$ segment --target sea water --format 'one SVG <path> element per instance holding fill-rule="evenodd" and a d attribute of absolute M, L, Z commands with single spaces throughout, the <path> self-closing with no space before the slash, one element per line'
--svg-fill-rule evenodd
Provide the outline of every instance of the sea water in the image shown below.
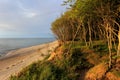
<path fill-rule="evenodd" d="M 16 49 L 28 47 L 36 45 L 38 45 L 49 42 L 56 40 L 53 38 L 0 38 L 0 54 L 1 56 L 8 52 L 8 51 Z"/>

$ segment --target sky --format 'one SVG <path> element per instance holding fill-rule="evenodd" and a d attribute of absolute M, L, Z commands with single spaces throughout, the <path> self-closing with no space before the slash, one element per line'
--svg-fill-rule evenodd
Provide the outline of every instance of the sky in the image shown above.
<path fill-rule="evenodd" d="M 52 31 L 50 30 L 51 26 L 51 23 L 57 18 L 66 11 L 66 7 L 61 5 L 63 2 L 63 0 L 0 0 L 0 38 L 41 38 L 41 37 L 45 38 L 49 37 L 53 37 Z"/>

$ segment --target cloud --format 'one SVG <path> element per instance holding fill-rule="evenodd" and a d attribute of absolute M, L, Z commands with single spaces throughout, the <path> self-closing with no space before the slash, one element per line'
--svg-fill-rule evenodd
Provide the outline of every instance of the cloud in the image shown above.
<path fill-rule="evenodd" d="M 26 17 L 31 18 L 33 18 L 37 16 L 37 13 L 31 12 L 26 12 L 24 13 Z"/>
<path fill-rule="evenodd" d="M 14 26 L 13 25 L 0 23 L 0 30 L 8 31 L 11 30 L 9 31 L 14 30 Z"/>
<path fill-rule="evenodd" d="M 39 15 L 38 14 L 37 12 L 29 11 L 25 11 L 22 13 L 23 17 L 30 18 L 34 18 Z"/>

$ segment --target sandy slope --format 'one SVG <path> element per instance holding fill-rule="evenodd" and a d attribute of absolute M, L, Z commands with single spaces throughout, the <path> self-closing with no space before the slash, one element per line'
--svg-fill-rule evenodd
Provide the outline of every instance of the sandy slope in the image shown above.
<path fill-rule="evenodd" d="M 26 48 L 15 50 L 9 52 L 6 56 L 1 59 L 0 60 L 0 80 L 9 80 L 9 77 L 12 75 L 16 74 L 25 67 L 32 63 L 36 61 L 41 60 L 45 57 L 45 55 L 49 54 L 50 52 L 54 50 L 54 48 L 58 45 L 57 41 L 55 41 L 50 43 L 49 43 L 36 46 L 34 46 Z"/>

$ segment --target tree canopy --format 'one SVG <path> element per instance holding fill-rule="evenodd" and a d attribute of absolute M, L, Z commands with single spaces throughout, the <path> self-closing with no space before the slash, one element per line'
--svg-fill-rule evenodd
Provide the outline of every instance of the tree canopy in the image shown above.
<path fill-rule="evenodd" d="M 63 42 L 70 41 L 74 40 L 72 41 L 78 40 L 86 42 L 86 46 L 87 45 L 91 46 L 92 45 L 92 41 L 97 40 L 103 40 L 107 42 L 108 44 L 109 51 L 110 55 L 110 63 L 111 61 L 111 50 L 113 46 L 112 44 L 113 42 L 116 43 L 117 41 L 118 45 L 117 52 L 117 56 L 120 56 L 120 1 L 118 0 L 68 0 L 64 2 L 65 5 L 69 4 L 70 5 L 70 9 L 66 12 L 59 18 L 55 21 L 53 22 L 52 26 L 52 30 L 54 34 L 55 34 L 57 38 Z"/>

